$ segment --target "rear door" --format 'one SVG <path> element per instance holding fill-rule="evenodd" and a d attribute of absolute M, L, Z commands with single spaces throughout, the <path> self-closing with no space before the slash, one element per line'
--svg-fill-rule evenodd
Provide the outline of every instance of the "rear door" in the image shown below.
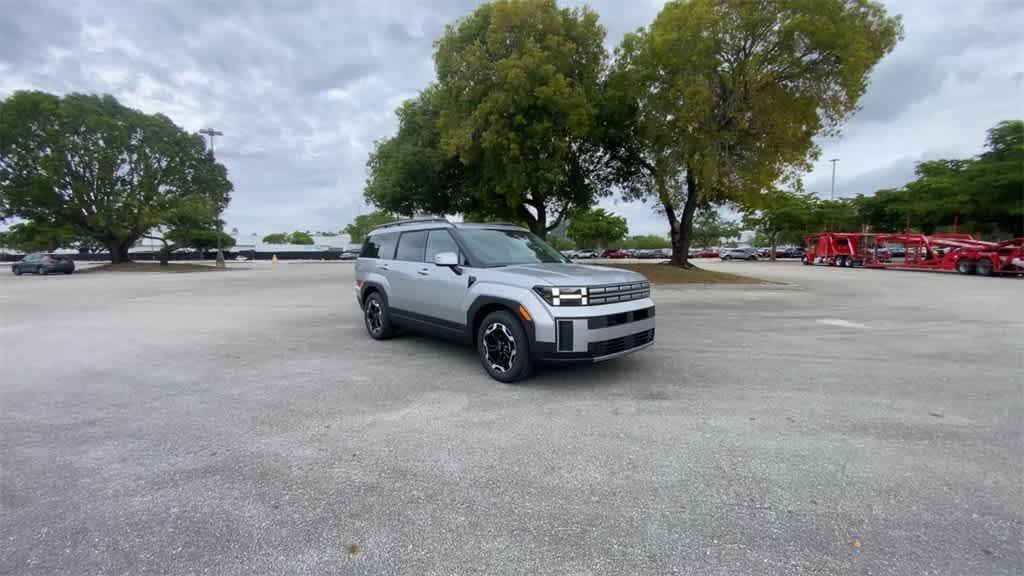
<path fill-rule="evenodd" d="M 420 271 L 424 265 L 424 258 L 428 232 L 423 230 L 401 232 L 398 243 L 394 261 L 390 263 L 390 275 L 389 279 L 392 290 L 392 295 L 388 306 L 400 312 L 410 312 L 416 314 L 425 313 L 417 307 L 417 291 L 423 289 L 420 285 Z"/>

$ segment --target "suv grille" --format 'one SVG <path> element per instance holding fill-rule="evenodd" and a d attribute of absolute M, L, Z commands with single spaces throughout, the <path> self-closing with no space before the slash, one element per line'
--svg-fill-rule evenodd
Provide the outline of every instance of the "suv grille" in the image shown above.
<path fill-rule="evenodd" d="M 629 350 L 652 342 L 654 338 L 655 329 L 649 330 L 626 336 L 609 340 L 598 342 L 593 342 L 588 345 L 588 352 L 595 357 L 599 357 Z"/>
<path fill-rule="evenodd" d="M 596 305 L 635 300 L 646 298 L 650 296 L 650 284 L 646 281 L 627 284 L 620 284 L 588 288 L 589 302 L 590 305 Z"/>

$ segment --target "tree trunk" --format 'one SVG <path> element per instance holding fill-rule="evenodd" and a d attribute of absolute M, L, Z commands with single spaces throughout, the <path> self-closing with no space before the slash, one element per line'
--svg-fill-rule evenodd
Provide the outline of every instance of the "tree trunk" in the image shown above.
<path fill-rule="evenodd" d="M 770 246 L 770 251 L 769 253 L 770 257 L 770 261 L 775 262 L 776 260 L 777 237 L 776 234 L 769 234 Z"/>
<path fill-rule="evenodd" d="M 130 261 L 128 250 L 132 246 L 133 242 L 127 242 L 116 240 L 112 240 L 107 243 L 107 247 L 113 264 L 123 263 Z"/>
<path fill-rule="evenodd" d="M 163 267 L 169 266 L 169 259 L 170 251 L 168 247 L 164 246 L 159 253 L 159 265 Z"/>
<path fill-rule="evenodd" d="M 692 170 L 688 167 L 686 173 L 686 183 L 687 187 L 686 198 L 678 227 L 678 242 L 673 247 L 673 261 L 675 262 L 677 257 L 681 257 L 680 266 L 688 268 L 693 267 L 688 261 L 688 255 L 693 235 L 693 221 L 699 200 L 699 184 Z"/>

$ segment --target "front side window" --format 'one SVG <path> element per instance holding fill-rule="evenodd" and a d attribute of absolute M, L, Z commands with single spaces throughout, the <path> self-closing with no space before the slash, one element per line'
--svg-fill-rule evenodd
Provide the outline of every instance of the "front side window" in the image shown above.
<path fill-rule="evenodd" d="M 569 262 L 558 251 L 533 234 L 524 230 L 471 228 L 467 228 L 460 231 L 471 253 L 483 266 L 497 266 L 521 264 L 560 263 Z"/>
<path fill-rule="evenodd" d="M 396 256 L 396 260 L 407 261 L 422 262 L 424 258 L 425 249 L 427 241 L 427 230 L 406 232 L 401 235 Z"/>
<path fill-rule="evenodd" d="M 436 255 L 441 253 L 450 252 L 459 255 L 460 253 L 459 247 L 448 231 L 441 229 L 430 231 L 427 242 L 425 262 L 433 263 Z M 458 261 L 463 262 L 461 255 Z"/>
<path fill-rule="evenodd" d="M 398 238 L 398 233 L 384 233 L 370 236 L 365 240 L 360 256 L 364 258 L 386 259 L 388 260 L 393 259 Z"/>

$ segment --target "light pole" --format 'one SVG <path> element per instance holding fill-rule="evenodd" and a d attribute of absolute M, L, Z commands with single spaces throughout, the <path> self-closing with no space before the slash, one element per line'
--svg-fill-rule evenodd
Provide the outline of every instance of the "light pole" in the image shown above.
<path fill-rule="evenodd" d="M 217 249 L 216 256 L 216 266 L 221 268 L 225 267 L 225 263 L 221 245 L 222 225 L 219 213 L 218 214 L 216 240 L 216 245 Z M 198 133 L 208 136 L 210 144 L 211 155 L 215 158 L 215 151 L 214 138 L 217 136 L 223 136 L 223 132 L 210 128 L 200 129 Z"/>
<path fill-rule="evenodd" d="M 835 189 L 836 173 L 836 165 L 840 158 L 834 158 L 830 160 L 832 164 L 832 182 L 831 189 L 830 200 L 834 200 Z"/>

